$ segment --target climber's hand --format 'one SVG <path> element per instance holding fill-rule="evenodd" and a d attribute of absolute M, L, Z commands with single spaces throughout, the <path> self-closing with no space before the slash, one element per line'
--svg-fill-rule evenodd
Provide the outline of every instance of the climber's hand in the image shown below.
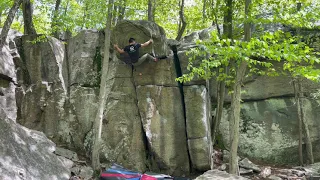
<path fill-rule="evenodd" d="M 150 39 L 149 42 L 152 43 L 153 43 L 153 39 Z"/>
<path fill-rule="evenodd" d="M 114 44 L 114 48 L 117 49 L 118 47 L 118 45 L 116 44 Z"/>

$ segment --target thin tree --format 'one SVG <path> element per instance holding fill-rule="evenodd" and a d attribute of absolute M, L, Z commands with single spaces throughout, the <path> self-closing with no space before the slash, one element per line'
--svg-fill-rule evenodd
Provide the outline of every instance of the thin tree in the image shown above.
<path fill-rule="evenodd" d="M 112 20 L 113 0 L 109 0 L 108 7 L 108 16 L 106 24 L 105 35 L 104 55 L 101 78 L 99 96 L 99 101 L 97 113 L 95 119 L 93 123 L 93 136 L 92 155 L 91 159 L 92 161 L 92 166 L 95 171 L 100 171 L 100 156 L 99 156 L 101 145 L 101 140 L 102 124 L 105 106 L 107 100 L 111 90 L 107 87 L 108 73 L 109 64 L 110 50 L 109 52 L 110 46 L 111 26 Z"/>
<path fill-rule="evenodd" d="M 119 6 L 118 21 L 120 21 L 124 19 L 126 7 L 127 0 L 121 0 L 121 5 Z"/>
<path fill-rule="evenodd" d="M 217 106 L 214 119 L 213 124 L 211 128 L 211 135 L 213 143 L 215 143 L 215 141 L 219 128 L 222 117 L 224 103 L 225 97 L 226 85 L 225 80 L 221 80 L 220 82 L 218 79 L 217 84 L 217 93 L 216 91 L 217 99 Z M 224 14 L 224 18 L 223 27 L 224 29 L 222 37 L 224 38 L 233 39 L 233 24 L 232 15 L 233 11 L 232 7 L 230 8 L 225 8 Z M 228 68 L 229 67 L 225 66 L 223 67 L 223 71 L 224 72 L 220 73 L 218 68 L 218 75 L 221 74 L 227 74 L 228 72 Z M 220 36 L 219 24 L 216 24 L 219 36 Z M 226 0 L 226 5 L 228 6 L 231 2 L 231 4 L 233 3 L 228 0 Z M 214 14 L 216 23 L 217 23 L 217 16 L 215 15 Z M 216 4 L 216 7 L 218 7 L 218 4 Z M 216 8 L 213 12 L 217 10 Z M 215 3 L 219 3 L 218 1 Z"/>
<path fill-rule="evenodd" d="M 305 117 L 305 109 L 304 105 L 305 103 L 305 99 L 304 95 L 301 81 L 301 77 L 295 77 L 293 81 L 294 92 L 295 96 L 295 101 L 297 108 L 298 118 L 299 138 L 299 161 L 300 165 L 303 165 L 303 154 L 302 145 L 303 141 L 302 138 L 304 133 L 306 147 L 307 157 L 307 164 L 313 164 L 314 162 L 313 152 L 312 147 L 312 143 L 308 126 L 308 123 Z"/>
<path fill-rule="evenodd" d="M 4 45 L 9 31 L 12 23 L 14 19 L 15 15 L 21 4 L 23 0 L 15 0 L 13 5 L 9 11 L 9 12 L 7 16 L 7 18 L 2 29 L 0 37 L 0 53 Z"/>
<path fill-rule="evenodd" d="M 304 133 L 305 140 L 307 155 L 307 163 L 309 163 L 313 164 L 314 162 L 313 152 L 312 148 L 312 144 L 309 131 L 307 119 L 306 121 L 305 116 L 305 107 L 304 109 L 305 100 L 301 80 L 301 76 L 297 76 L 299 77 L 294 78 L 293 82 L 295 98 L 296 103 L 297 107 L 298 117 L 299 139 L 299 159 L 300 165 L 303 165 L 303 156 L 302 143 L 303 131 Z M 297 4 L 297 11 L 301 10 L 302 3 L 300 2 L 298 3 Z M 300 35 L 300 28 L 297 28 L 297 35 Z"/>
<path fill-rule="evenodd" d="M 206 17 L 206 2 L 207 4 L 206 0 L 203 0 L 202 14 L 203 23 L 205 23 Z"/>
<path fill-rule="evenodd" d="M 231 105 L 231 113 L 229 121 L 232 125 L 230 131 L 232 136 L 230 137 L 231 141 L 230 154 L 229 169 L 229 173 L 234 174 L 238 174 L 238 161 L 237 154 L 239 138 L 239 129 L 240 115 L 241 93 L 241 89 L 242 81 L 244 77 L 246 70 L 247 66 L 247 62 L 245 61 L 241 61 L 239 66 L 236 66 L 236 74 L 235 81 L 233 87 L 233 91 Z M 250 11 L 249 13 L 250 9 L 251 0 L 245 0 L 245 18 L 246 20 L 244 26 L 244 40 L 246 41 L 250 41 L 251 37 L 251 26 L 249 22 L 248 22 Z"/>
<path fill-rule="evenodd" d="M 298 86 L 298 82 L 296 81 L 300 81 L 298 79 L 294 79 L 293 82 L 294 91 L 295 97 L 295 102 L 297 107 L 298 119 L 299 138 L 299 143 L 298 147 L 299 155 L 299 161 L 300 165 L 303 165 L 303 158 L 302 141 L 303 132 L 302 127 L 301 110 L 300 105 L 301 105 L 299 95 L 298 88 L 299 90 Z"/>
<path fill-rule="evenodd" d="M 54 12 L 53 11 L 52 25 L 51 23 L 52 35 L 57 38 L 58 38 L 58 31 L 57 27 L 58 23 L 58 17 L 61 1 L 62 0 L 56 0 Z"/>
<path fill-rule="evenodd" d="M 33 22 L 33 6 L 30 0 L 23 0 L 22 7 L 23 12 L 24 28 L 24 34 L 30 34 L 28 35 L 36 34 L 36 31 Z"/>
<path fill-rule="evenodd" d="M 148 21 L 150 21 L 154 22 L 155 20 L 155 14 L 156 4 L 156 0 L 148 0 Z"/>
<path fill-rule="evenodd" d="M 185 21 L 184 11 L 184 7 L 185 1 L 183 0 L 181 0 L 180 5 L 179 15 L 180 19 L 181 26 L 178 31 L 178 35 L 177 35 L 176 39 L 178 42 L 181 38 L 186 28 L 187 24 L 186 19 Z"/>

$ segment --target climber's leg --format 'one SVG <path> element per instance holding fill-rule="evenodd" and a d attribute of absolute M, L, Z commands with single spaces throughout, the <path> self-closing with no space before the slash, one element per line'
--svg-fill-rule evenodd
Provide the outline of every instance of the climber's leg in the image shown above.
<path fill-rule="evenodd" d="M 143 54 L 145 55 L 141 56 L 137 62 L 132 65 L 137 66 L 141 64 L 148 59 L 155 61 L 157 61 L 157 58 L 156 58 L 149 54 Z"/>

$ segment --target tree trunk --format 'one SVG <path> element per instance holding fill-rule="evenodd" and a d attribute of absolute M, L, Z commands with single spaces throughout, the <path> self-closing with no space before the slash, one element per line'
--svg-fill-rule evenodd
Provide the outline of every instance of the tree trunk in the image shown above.
<path fill-rule="evenodd" d="M 24 34 L 32 35 L 37 33 L 36 32 L 33 22 L 32 17 L 33 19 L 33 6 L 30 0 L 23 0 L 22 7 L 23 11 L 24 27 Z"/>
<path fill-rule="evenodd" d="M 216 137 L 218 133 L 219 129 L 219 127 L 222 117 L 224 102 L 225 96 L 225 92 L 226 88 L 225 85 L 225 81 L 219 81 L 217 85 L 217 106 L 214 120 L 213 125 L 211 130 L 212 134 L 211 135 L 213 144 L 215 144 Z"/>
<path fill-rule="evenodd" d="M 299 87 L 297 81 L 297 79 L 295 79 L 294 78 L 293 83 L 295 98 L 295 102 L 297 106 L 298 120 L 299 142 L 298 148 L 299 154 L 299 162 L 302 167 L 303 164 L 303 158 L 302 141 L 302 127 L 301 110 L 300 105 L 301 105 L 299 96 L 299 92 L 298 91 Z"/>
<path fill-rule="evenodd" d="M 227 31 L 222 34 L 225 34 L 226 37 L 222 37 L 224 38 L 229 37 L 227 38 L 232 39 L 233 35 L 233 16 L 232 18 L 233 14 L 233 0 L 225 0 L 226 2 L 226 9 L 224 17 L 224 20 L 223 29 Z"/>
<path fill-rule="evenodd" d="M 212 140 L 214 145 L 215 143 L 216 137 L 219 130 L 219 126 L 222 118 L 223 109 L 225 96 L 226 86 L 225 81 L 218 81 L 217 86 L 217 105 L 214 122 L 211 130 L 211 134 Z M 233 10 L 228 8 L 228 9 L 225 10 L 224 15 L 224 28 L 231 28 L 230 30 L 224 29 L 223 36 L 221 37 L 225 38 L 232 39 L 232 11 Z M 216 24 L 220 39 L 221 38 L 220 31 L 217 21 L 217 17 L 216 20 Z M 228 74 L 228 67 L 222 67 L 224 68 L 224 72 L 222 73 Z M 218 4 L 216 4 L 216 12 L 217 10 Z M 215 14 L 214 10 L 213 9 L 212 13 Z M 227 24 L 231 24 L 231 26 L 227 26 Z M 220 1 L 215 2 L 218 3 L 220 3 Z M 213 3 L 212 1 L 212 5 L 213 7 Z M 231 17 L 231 18 L 227 18 L 227 17 Z M 226 3 L 227 5 L 227 0 Z M 227 21 L 229 20 L 230 22 Z"/>
<path fill-rule="evenodd" d="M 155 20 L 155 5 L 156 7 L 155 2 L 157 1 L 153 0 L 148 0 L 148 21 L 150 21 L 154 22 Z"/>
<path fill-rule="evenodd" d="M 203 4 L 202 13 L 203 18 L 202 16 L 203 19 L 203 23 L 205 23 L 206 15 L 206 0 L 203 0 Z"/>
<path fill-rule="evenodd" d="M 312 142 L 310 136 L 308 124 L 307 120 L 305 118 L 305 110 L 304 105 L 306 102 L 304 101 L 306 101 L 304 96 L 302 87 L 301 78 L 299 78 L 298 81 L 298 89 L 299 95 L 298 99 L 300 100 L 297 102 L 301 104 L 299 105 L 300 111 L 300 115 L 301 117 L 299 121 L 303 122 L 302 123 L 302 127 L 304 131 L 305 142 L 306 146 L 307 156 L 307 164 L 313 164 L 314 162 L 313 152 L 312 147 Z"/>
<path fill-rule="evenodd" d="M 2 15 L 2 11 L 0 9 L 0 27 L 2 23 L 2 19 L 1 21 L 2 17 L 1 19 Z"/>
<path fill-rule="evenodd" d="M 56 0 L 55 8 L 53 13 L 52 24 L 51 23 L 52 35 L 57 38 L 58 38 L 59 34 L 58 36 L 58 19 L 57 19 L 60 7 L 61 1 L 62 0 Z"/>
<path fill-rule="evenodd" d="M 15 0 L 13 5 L 9 11 L 8 16 L 7 14 L 7 18 L 2 29 L 0 37 L 0 53 L 4 45 L 9 31 L 14 18 L 16 13 L 20 6 L 23 0 Z"/>
<path fill-rule="evenodd" d="M 123 0 L 121 1 L 122 3 L 120 7 L 119 5 L 119 10 L 118 21 L 120 21 L 124 19 L 126 6 L 127 0 Z"/>
<path fill-rule="evenodd" d="M 83 21 L 81 29 L 82 29 L 86 28 L 86 24 L 87 14 L 88 7 L 86 3 L 87 2 L 84 2 L 84 6 L 83 17 Z"/>
<path fill-rule="evenodd" d="M 180 19 L 181 25 L 182 23 L 180 30 L 179 28 L 178 34 L 176 38 L 176 39 L 178 42 L 181 38 L 184 32 L 187 25 L 184 14 L 184 0 L 181 0 L 180 9 L 179 13 Z"/>
<path fill-rule="evenodd" d="M 246 61 L 242 61 L 239 66 L 236 70 L 236 75 L 235 82 L 233 86 L 233 90 L 231 106 L 231 113 L 229 123 L 233 124 L 232 125 L 231 134 L 233 135 L 230 139 L 231 144 L 230 151 L 229 172 L 229 173 L 234 174 L 238 174 L 238 161 L 237 154 L 239 138 L 239 128 L 241 104 L 241 89 L 242 81 L 246 71 L 247 66 L 247 62 Z M 244 25 L 244 40 L 246 41 L 250 41 L 251 37 L 251 24 L 247 22 Z M 251 0 L 245 0 L 245 14 L 246 16 L 245 18 L 247 21 L 250 9 Z"/>
<path fill-rule="evenodd" d="M 113 10 L 112 6 L 114 1 L 113 0 L 109 0 L 108 9 L 108 15 L 105 32 L 105 40 L 104 55 L 101 79 L 100 86 L 98 110 L 93 124 L 93 134 L 94 140 L 93 138 L 92 153 L 92 166 L 95 171 L 100 171 L 100 156 L 99 156 L 101 144 L 100 145 L 101 140 L 102 124 L 103 120 L 103 116 L 106 102 L 110 93 L 111 89 L 107 87 L 108 72 L 109 64 L 110 50 L 109 52 L 110 46 L 111 27 L 112 19 L 112 10 Z"/>
<path fill-rule="evenodd" d="M 114 6 L 113 15 L 112 24 L 114 27 L 117 23 L 118 19 L 118 13 L 120 12 L 118 12 L 120 8 L 119 7 L 121 6 Z"/>

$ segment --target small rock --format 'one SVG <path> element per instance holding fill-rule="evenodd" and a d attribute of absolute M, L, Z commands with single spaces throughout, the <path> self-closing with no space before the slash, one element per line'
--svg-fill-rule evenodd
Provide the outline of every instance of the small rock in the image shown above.
<path fill-rule="evenodd" d="M 251 169 L 256 172 L 260 173 L 261 171 L 261 169 L 256 165 L 249 160 L 249 159 L 246 158 L 244 159 L 239 162 L 239 166 L 247 169 Z"/>
<path fill-rule="evenodd" d="M 206 172 L 202 175 L 196 178 L 195 180 L 210 180 L 214 179 L 219 180 L 230 180 L 234 179 L 241 180 L 247 180 L 249 179 L 240 176 L 236 176 L 231 174 L 228 174 L 228 173 L 224 171 L 214 170 L 210 170 Z"/>
<path fill-rule="evenodd" d="M 288 179 L 288 176 L 283 174 L 279 174 L 275 175 L 283 179 Z"/>
<path fill-rule="evenodd" d="M 296 176 L 301 177 L 305 175 L 305 172 L 303 171 L 293 169 L 291 170 L 292 174 L 298 175 Z"/>
<path fill-rule="evenodd" d="M 227 164 L 222 164 L 218 169 L 218 170 L 225 171 L 227 170 Z"/>
<path fill-rule="evenodd" d="M 274 175 L 272 175 L 267 178 L 270 180 L 281 180 L 283 179 L 279 177 Z"/>
<path fill-rule="evenodd" d="M 94 172 L 92 168 L 87 166 L 75 165 L 77 166 L 75 166 L 71 168 L 71 172 L 76 176 L 81 177 L 81 180 L 90 180 L 93 176 L 93 172 Z"/>
<path fill-rule="evenodd" d="M 259 175 L 264 178 L 265 178 L 271 175 L 271 167 L 265 167 L 261 172 Z"/>
<path fill-rule="evenodd" d="M 83 166 L 80 171 L 79 176 L 84 180 L 90 180 L 93 176 L 93 174 L 94 172 L 92 168 L 87 166 Z"/>
<path fill-rule="evenodd" d="M 77 155 L 78 154 L 70 150 L 58 147 L 57 146 L 54 153 L 57 155 L 62 156 L 66 158 L 74 161 L 78 161 L 79 160 Z"/>
<path fill-rule="evenodd" d="M 240 175 L 247 175 L 253 173 L 253 170 L 251 169 L 240 168 L 239 171 Z"/>

